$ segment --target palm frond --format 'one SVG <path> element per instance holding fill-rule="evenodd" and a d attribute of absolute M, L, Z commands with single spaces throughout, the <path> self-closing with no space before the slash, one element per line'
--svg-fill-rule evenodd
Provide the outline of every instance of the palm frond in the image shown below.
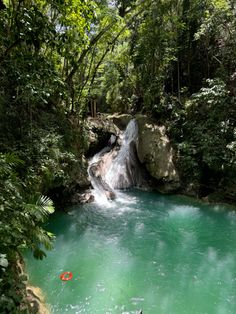
<path fill-rule="evenodd" d="M 49 197 L 42 195 L 38 198 L 36 205 L 40 207 L 46 214 L 51 214 L 53 213 L 55 209 L 54 210 L 53 202 Z"/>
<path fill-rule="evenodd" d="M 41 195 L 38 197 L 34 195 L 34 196 L 31 197 L 31 199 L 27 201 L 28 202 L 23 205 L 24 210 L 32 215 L 39 221 L 44 221 L 48 216 L 48 215 L 53 213 L 54 212 L 54 208 L 52 200 L 48 197 L 43 195 Z"/>
<path fill-rule="evenodd" d="M 17 165 L 24 164 L 24 161 L 19 158 L 15 153 L 5 153 L 4 155 L 6 163 L 7 163 L 12 166 Z"/>

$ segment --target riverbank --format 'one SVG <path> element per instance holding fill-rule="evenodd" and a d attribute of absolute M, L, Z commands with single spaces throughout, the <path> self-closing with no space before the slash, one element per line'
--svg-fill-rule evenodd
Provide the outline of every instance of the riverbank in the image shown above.
<path fill-rule="evenodd" d="M 32 314 L 50 314 L 49 306 L 46 303 L 44 294 L 42 290 L 38 287 L 33 286 L 28 283 L 26 289 L 26 300 L 29 305 L 29 313 Z"/>

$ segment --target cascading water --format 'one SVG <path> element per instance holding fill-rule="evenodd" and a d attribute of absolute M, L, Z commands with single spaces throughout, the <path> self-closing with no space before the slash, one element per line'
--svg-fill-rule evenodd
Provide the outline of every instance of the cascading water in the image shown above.
<path fill-rule="evenodd" d="M 136 120 L 132 119 L 128 124 L 126 129 L 123 135 L 122 144 L 120 149 L 118 153 L 111 166 L 107 172 L 105 176 L 106 181 L 112 188 L 117 189 L 123 189 L 128 188 L 132 186 L 137 186 L 141 185 L 142 178 L 141 173 L 139 166 L 138 167 L 139 162 L 136 155 L 136 143 L 138 139 L 138 125 Z"/>
<path fill-rule="evenodd" d="M 98 153 L 90 160 L 88 169 L 88 173 L 93 187 L 95 192 L 95 197 L 102 194 L 102 195 L 105 194 L 106 198 L 109 199 L 113 199 L 115 198 L 115 194 L 113 190 L 104 180 L 101 173 L 101 169 L 102 157 L 105 153 L 109 152 L 112 149 L 108 146 L 107 146 Z"/>
<path fill-rule="evenodd" d="M 123 189 L 128 188 L 132 186 L 140 186 L 142 182 L 142 177 L 138 159 L 136 155 L 136 144 L 138 137 L 138 124 L 133 118 L 128 124 L 126 129 L 122 137 L 122 143 L 120 149 L 111 164 L 109 165 L 104 162 L 104 155 L 112 149 L 110 147 L 106 147 L 92 158 L 89 164 L 88 171 L 89 176 L 93 187 L 97 192 L 105 194 L 108 199 L 114 199 L 115 197 L 114 189 Z"/>

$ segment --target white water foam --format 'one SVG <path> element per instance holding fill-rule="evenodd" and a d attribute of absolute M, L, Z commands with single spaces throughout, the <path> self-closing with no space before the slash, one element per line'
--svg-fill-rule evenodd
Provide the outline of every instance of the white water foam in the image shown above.
<path fill-rule="evenodd" d="M 111 149 L 106 147 L 94 156 L 89 163 L 88 172 L 93 188 L 92 192 L 94 196 L 96 203 L 100 206 L 108 208 L 112 208 L 117 206 L 116 203 L 129 203 L 130 201 L 125 198 L 123 194 L 113 190 L 116 189 L 125 189 L 133 186 L 137 186 L 141 185 L 142 179 L 141 171 L 138 165 L 138 160 L 136 154 L 136 144 L 138 137 L 138 125 L 134 119 L 129 122 L 125 131 L 122 137 L 122 144 L 118 153 L 105 175 L 101 175 L 99 162 L 100 162 L 103 155 Z M 113 201 L 108 200 L 107 198 L 113 199 Z M 117 201 L 114 201 L 115 197 Z"/>
<path fill-rule="evenodd" d="M 138 138 L 138 125 L 136 120 L 132 119 L 129 123 L 123 135 L 122 144 L 120 149 L 118 153 L 111 166 L 106 174 L 105 179 L 110 186 L 115 189 L 123 189 L 128 188 L 132 186 L 139 186 L 141 182 L 141 174 L 139 170 L 137 164 L 137 159 L 135 150 L 135 146 Z"/>
<path fill-rule="evenodd" d="M 175 206 L 174 209 L 169 210 L 168 213 L 169 217 L 179 217 L 183 218 L 199 216 L 200 214 L 199 208 L 191 206 L 183 205 L 181 206 Z"/>

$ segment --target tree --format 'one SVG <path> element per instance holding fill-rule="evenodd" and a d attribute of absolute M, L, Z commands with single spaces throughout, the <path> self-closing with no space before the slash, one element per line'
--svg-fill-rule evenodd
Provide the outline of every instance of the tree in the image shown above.
<path fill-rule="evenodd" d="M 24 278 L 19 278 L 13 271 L 16 260 L 21 249 L 25 247 L 32 249 L 35 257 L 42 259 L 45 254 L 40 246 L 43 245 L 47 249 L 51 249 L 51 240 L 54 235 L 42 229 L 41 224 L 49 214 L 54 211 L 51 200 L 44 196 L 37 195 L 37 193 L 29 194 L 25 192 L 25 186 L 16 171 L 17 166 L 21 165 L 22 161 L 14 154 L 0 154 L 0 200 L 1 204 L 0 209 L 1 213 L 0 232 L 0 252 L 1 256 L 0 265 L 0 293 L 1 291 L 0 306 L 1 310 L 5 313 L 15 313 L 18 311 L 24 296 L 22 291 Z"/>

